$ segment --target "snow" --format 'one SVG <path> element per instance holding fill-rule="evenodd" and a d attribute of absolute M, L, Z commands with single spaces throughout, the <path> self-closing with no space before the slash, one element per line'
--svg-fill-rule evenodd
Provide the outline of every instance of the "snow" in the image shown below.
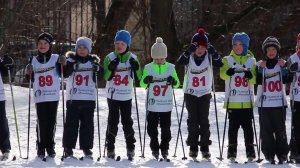
<path fill-rule="evenodd" d="M 209 147 L 212 154 L 212 162 L 201 161 L 200 163 L 193 162 L 188 156 L 189 149 L 185 143 L 187 136 L 187 128 L 186 124 L 187 114 L 186 109 L 184 110 L 182 124 L 182 131 L 185 153 L 189 160 L 182 160 L 183 154 L 181 146 L 180 139 L 179 140 L 177 151 L 177 157 L 173 159 L 178 128 L 178 124 L 175 107 L 172 113 L 172 124 L 171 128 L 172 134 L 172 139 L 170 143 L 170 147 L 169 154 L 171 161 L 170 163 L 164 162 L 158 162 L 152 158 L 149 144 L 150 138 L 146 136 L 145 158 L 140 158 L 141 153 L 140 148 L 137 119 L 134 99 L 133 101 L 132 114 L 134 121 L 135 136 L 137 140 L 136 145 L 136 156 L 133 162 L 129 162 L 126 158 L 126 152 L 124 136 L 121 123 L 119 125 L 119 130 L 116 141 L 116 154 L 121 156 L 122 160 L 118 162 L 103 157 L 98 163 L 96 160 L 99 155 L 97 127 L 97 114 L 95 109 L 94 126 L 95 124 L 95 135 L 93 153 L 94 151 L 94 161 L 88 160 L 83 161 L 68 159 L 62 162 L 59 157 L 63 154 L 62 142 L 63 124 L 62 115 L 62 103 L 59 104 L 57 119 L 56 135 L 55 139 L 57 156 L 55 159 L 48 159 L 46 163 L 36 158 L 36 148 L 35 150 L 36 134 L 35 130 L 36 124 L 36 120 L 35 105 L 31 103 L 30 139 L 29 160 L 20 159 L 16 133 L 10 89 L 9 85 L 5 85 L 7 104 L 6 102 L 7 115 L 9 123 L 11 142 L 12 146 L 11 157 L 14 155 L 18 157 L 16 161 L 10 161 L 0 162 L 0 167 L 208 167 L 268 167 L 296 167 L 300 165 L 289 164 L 279 165 L 270 165 L 265 160 L 261 163 L 235 164 L 229 163 L 227 159 L 222 162 L 215 158 L 219 156 L 218 139 L 216 125 L 214 104 L 211 98 L 210 114 L 211 134 L 212 145 Z M 27 147 L 28 95 L 28 88 L 13 86 L 14 96 L 19 129 L 22 157 L 26 157 Z M 99 107 L 101 139 L 101 149 L 103 155 L 103 149 L 106 129 L 108 109 L 104 89 L 99 89 Z M 144 133 L 145 109 L 145 103 L 146 93 L 145 89 L 137 88 L 137 95 L 142 137 Z M 224 92 L 216 92 L 220 137 L 222 137 L 224 125 L 225 108 L 223 110 Z M 238 152 L 238 156 L 237 161 L 242 163 L 246 160 L 244 143 L 242 131 L 239 131 Z M 175 92 L 179 116 L 181 112 L 183 97 L 182 89 L 176 89 Z M 290 109 L 288 109 L 286 122 L 288 138 L 290 137 Z M 259 134 L 259 127 L 257 110 L 255 108 L 255 117 L 257 132 Z M 78 146 L 74 152 L 74 156 L 79 157 L 83 155 Z M 227 132 L 226 135 L 223 155 L 226 159 L 227 148 Z M 198 159 L 201 160 L 201 154 L 199 154 Z M 260 157 L 264 158 L 262 152 Z"/>

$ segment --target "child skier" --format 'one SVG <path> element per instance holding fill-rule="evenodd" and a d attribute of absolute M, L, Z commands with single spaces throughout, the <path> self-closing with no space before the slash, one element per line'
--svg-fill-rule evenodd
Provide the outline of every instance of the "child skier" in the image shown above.
<path fill-rule="evenodd" d="M 0 59 L 0 73 L 1 71 L 0 80 L 0 149 L 3 155 L 2 156 L 0 159 L 0 161 L 8 159 L 11 148 L 10 141 L 9 137 L 10 135 L 7 117 L 6 118 L 5 99 L 5 92 L 2 77 L 7 76 L 8 74 L 8 70 L 12 70 L 13 66 L 13 59 L 7 55 L 4 55 L 3 59 Z"/>
<path fill-rule="evenodd" d="M 79 129 L 79 142 L 80 148 L 83 152 L 85 157 L 92 159 L 92 152 L 94 136 L 94 110 L 96 106 L 96 93 L 95 80 L 99 80 L 103 70 L 99 64 L 100 60 L 96 55 L 91 55 L 92 45 L 92 39 L 85 37 L 79 37 L 76 42 L 75 52 L 68 52 L 66 55 L 68 59 L 65 72 L 64 74 L 67 79 L 66 88 L 66 96 L 67 101 L 66 104 L 67 109 L 66 116 L 66 121 L 64 129 L 63 138 L 63 144 L 65 155 L 65 157 L 73 157 L 73 149 L 75 148 Z"/>
<path fill-rule="evenodd" d="M 263 52 L 266 56 L 266 60 L 260 60 L 257 64 L 258 67 L 257 74 L 258 91 L 257 92 L 258 98 L 256 104 L 258 108 L 259 114 L 260 127 L 261 145 L 261 149 L 267 160 L 272 163 L 275 163 L 274 158 L 276 154 L 280 164 L 287 160 L 287 155 L 289 150 L 287 142 L 286 129 L 285 124 L 286 114 L 286 110 L 287 104 L 285 90 L 285 84 L 287 81 L 287 69 L 285 65 L 285 61 L 279 58 L 280 42 L 274 37 L 270 36 L 265 39 L 262 45 Z"/>
<path fill-rule="evenodd" d="M 208 46 L 208 39 L 205 34 L 205 30 L 201 28 L 192 38 L 191 43 L 189 47 L 180 57 L 177 64 L 185 65 L 187 70 L 185 75 L 183 88 L 184 92 L 186 107 L 188 111 L 188 117 L 187 121 L 188 129 L 188 134 L 187 143 L 190 148 L 189 157 L 196 158 L 198 154 L 198 146 L 200 146 L 200 150 L 202 153 L 202 157 L 206 159 L 210 159 L 209 145 L 211 145 L 210 134 L 209 126 L 210 127 L 208 116 L 209 112 L 210 103 L 212 88 L 212 84 L 213 76 L 212 72 L 211 61 L 213 66 L 217 67 L 221 67 L 223 65 L 220 57 L 212 46 Z M 198 141 L 200 136 L 200 142 Z"/>
<path fill-rule="evenodd" d="M 167 159 L 169 147 L 169 143 L 171 139 L 171 133 L 170 129 L 171 123 L 171 113 L 173 106 L 173 95 L 172 88 L 178 88 L 180 84 L 174 65 L 166 62 L 167 54 L 167 46 L 163 42 L 162 38 L 158 37 L 153 45 L 151 49 L 151 57 L 153 58 L 153 62 L 146 65 L 143 72 L 143 76 L 140 82 L 141 87 L 148 88 L 146 106 L 147 124 L 148 122 L 147 131 L 151 139 L 150 143 L 150 147 L 152 151 L 152 154 L 157 160 L 159 156 L 159 149 L 161 150 L 161 154 L 165 160 Z M 157 128 L 159 123 L 161 128 L 161 142 L 159 145 L 158 138 L 158 132 Z"/>
<path fill-rule="evenodd" d="M 34 102 L 36 103 L 37 119 L 37 156 L 41 158 L 45 158 L 45 149 L 50 157 L 55 157 L 55 144 L 54 137 L 55 137 L 57 109 L 59 100 L 60 82 L 60 70 L 61 64 L 65 64 L 66 60 L 64 56 L 59 56 L 55 54 L 52 54 L 52 46 L 53 38 L 51 34 L 45 32 L 39 35 L 37 43 L 38 55 L 34 57 L 30 60 L 30 63 L 27 67 L 27 73 L 31 72 L 32 74 Z"/>
<path fill-rule="evenodd" d="M 300 113 L 300 94 L 298 93 L 300 88 L 300 73 L 299 69 L 300 61 L 300 32 L 297 37 L 297 41 L 296 52 L 291 56 L 288 62 L 289 64 L 289 72 L 290 70 L 292 76 L 294 76 L 294 80 L 291 86 L 292 87 L 290 93 L 292 112 L 293 117 L 292 118 L 292 129 L 290 145 L 290 152 L 291 150 L 290 158 L 300 164 Z"/>
<path fill-rule="evenodd" d="M 255 158 L 255 154 L 253 142 L 253 129 L 252 125 L 253 111 L 253 85 L 256 81 L 256 61 L 252 53 L 249 49 L 248 51 L 250 38 L 246 33 L 242 32 L 234 35 L 232 39 L 232 50 L 229 56 L 224 57 L 222 61 L 224 65 L 220 69 L 220 75 L 221 79 L 225 80 L 225 98 L 224 107 L 228 112 L 229 124 L 229 128 L 228 133 L 229 143 L 227 157 L 230 161 L 235 161 L 237 154 L 237 139 L 238 131 L 240 126 L 243 128 L 245 141 L 246 151 L 246 155 L 249 161 L 251 161 Z"/>
<path fill-rule="evenodd" d="M 107 156 L 110 158 L 115 158 L 115 140 L 118 130 L 118 126 L 120 114 L 126 141 L 127 155 L 130 160 L 134 157 L 135 144 L 136 140 L 134 136 L 133 123 L 131 116 L 132 99 L 133 83 L 133 79 L 138 80 L 142 77 L 142 72 L 136 55 L 129 51 L 130 43 L 131 45 L 131 36 L 129 32 L 125 30 L 121 30 L 116 33 L 114 41 L 115 51 L 107 55 L 104 61 L 104 79 L 107 80 L 106 86 L 107 100 L 109 109 L 107 130 L 106 133 L 106 138 L 105 147 L 107 147 Z"/>

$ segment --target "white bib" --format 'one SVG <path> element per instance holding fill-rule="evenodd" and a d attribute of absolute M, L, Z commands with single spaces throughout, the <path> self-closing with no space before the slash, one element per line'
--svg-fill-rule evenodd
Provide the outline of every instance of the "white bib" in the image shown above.
<path fill-rule="evenodd" d="M 33 56 L 32 63 L 34 73 L 33 92 L 33 94 L 35 103 L 51 101 L 59 101 L 60 82 L 59 75 L 56 68 L 56 64 L 58 59 L 58 55 L 54 54 L 52 54 L 48 62 L 44 64 L 39 63 L 35 56 L 34 58 Z"/>
<path fill-rule="evenodd" d="M 280 72 L 281 68 L 279 64 L 276 64 L 274 68 L 272 69 L 265 68 L 265 75 L 264 73 L 265 80 L 264 87 L 264 91 L 262 89 L 262 85 L 258 85 L 257 91 L 257 95 L 260 97 L 257 100 L 256 105 L 257 107 L 261 107 L 261 101 L 263 96 L 263 107 L 280 107 L 284 104 L 285 107 L 287 105 L 285 89 L 285 84 L 282 84 L 280 81 Z M 260 64 L 260 62 L 258 62 L 258 67 Z M 283 100 L 283 104 L 282 101 L 282 97 L 284 101 Z"/>
<path fill-rule="evenodd" d="M 300 101 L 300 71 L 298 71 L 296 72 L 296 76 L 294 87 L 291 83 L 290 96 L 292 100 L 293 97 L 295 101 Z M 293 54 L 290 58 L 292 63 L 297 62 L 299 66 L 300 64 L 300 60 L 298 55 L 297 54 L 296 52 L 295 54 Z"/>
<path fill-rule="evenodd" d="M 93 80 L 93 68 L 92 63 L 89 61 L 83 64 L 79 64 L 78 70 L 77 71 L 72 73 L 72 75 L 67 78 L 66 89 L 67 93 L 66 94 L 66 99 L 69 100 L 96 100 L 96 96 L 95 92 L 96 92 L 95 86 L 95 82 Z"/>
<path fill-rule="evenodd" d="M 230 67 L 235 67 L 235 74 L 229 78 L 232 78 L 230 79 L 225 81 L 225 102 L 227 102 L 229 94 L 230 94 L 229 102 L 250 102 L 250 96 L 253 103 L 254 99 L 254 94 L 253 89 L 254 91 L 254 87 L 251 83 L 249 88 L 249 84 L 249 83 L 247 79 L 244 78 L 244 69 L 250 69 L 253 65 L 255 61 L 256 60 L 252 58 L 248 58 L 244 65 L 240 64 L 237 63 L 232 56 L 226 56 L 229 66 Z M 249 95 L 249 90 L 250 88 L 250 93 Z M 231 79 L 231 84 L 230 82 Z"/>
<path fill-rule="evenodd" d="M 2 78 L 2 75 L 0 75 L 0 101 L 5 101 L 6 100 L 5 97 L 5 93 L 4 86 Z"/>
<path fill-rule="evenodd" d="M 124 101 L 132 99 L 133 93 L 133 80 L 131 76 L 131 66 L 129 62 L 129 60 L 132 56 L 132 58 L 136 59 L 137 56 L 131 53 L 127 61 L 128 62 L 123 63 L 119 62 L 113 78 L 112 79 L 112 80 L 106 82 L 106 94 L 107 98 L 111 99 L 116 100 Z M 113 52 L 108 55 L 108 56 L 110 60 L 114 60 L 116 57 L 114 53 Z"/>
<path fill-rule="evenodd" d="M 197 66 L 194 60 L 194 56 L 190 56 L 189 64 L 188 68 L 187 73 L 184 78 L 184 82 L 183 87 L 184 93 L 185 93 L 199 97 L 211 93 L 212 89 L 212 77 L 213 77 L 209 59 L 207 54 L 200 66 Z"/>
<path fill-rule="evenodd" d="M 168 76 L 171 76 L 175 66 L 172 64 L 168 63 L 168 67 L 167 71 L 163 74 L 158 74 L 153 70 L 152 65 L 154 63 L 150 63 L 145 66 L 149 74 L 149 76 L 153 76 L 153 79 L 154 83 L 151 83 L 149 86 L 148 107 L 148 111 L 155 112 L 168 112 L 172 111 L 173 105 L 173 97 L 172 86 L 170 85 L 166 85 Z"/>

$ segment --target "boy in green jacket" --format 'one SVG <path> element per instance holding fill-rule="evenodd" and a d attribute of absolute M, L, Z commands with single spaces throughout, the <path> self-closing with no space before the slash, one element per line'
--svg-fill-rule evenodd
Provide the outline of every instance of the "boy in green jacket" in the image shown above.
<path fill-rule="evenodd" d="M 152 151 L 152 155 L 158 160 L 159 154 L 159 149 L 161 150 L 161 154 L 164 159 L 168 158 L 169 143 L 171 139 L 171 113 L 173 106 L 173 88 L 178 88 L 180 84 L 174 65 L 170 63 L 166 62 L 167 52 L 167 47 L 163 42 L 162 38 L 158 37 L 153 45 L 151 49 L 151 57 L 153 58 L 153 62 L 148 64 L 145 66 L 142 78 L 140 82 L 141 87 L 148 88 L 147 95 L 147 102 L 146 106 L 147 118 L 147 124 L 148 122 L 147 131 L 151 139 L 150 143 L 150 147 Z M 159 123 L 161 128 L 161 142 L 159 145 L 158 136 L 158 132 L 157 128 Z"/>
<path fill-rule="evenodd" d="M 228 134 L 229 140 L 228 153 L 227 158 L 231 160 L 231 161 L 235 161 L 237 154 L 237 139 L 238 131 L 240 126 L 243 128 L 245 141 L 246 151 L 246 155 L 249 161 L 252 161 L 255 157 L 255 152 L 253 142 L 253 129 L 252 125 L 253 111 L 254 85 L 256 81 L 256 61 L 252 52 L 248 50 L 250 38 L 246 33 L 242 32 L 243 33 L 237 33 L 233 36 L 232 41 L 232 50 L 229 56 L 224 57 L 222 61 L 224 65 L 220 69 L 220 75 L 221 79 L 225 80 L 225 98 L 224 107 L 227 111 L 229 116 L 229 127 Z"/>
<path fill-rule="evenodd" d="M 118 130 L 118 125 L 120 116 L 121 114 L 121 121 L 122 123 L 126 141 L 127 155 L 130 160 L 134 157 L 135 151 L 134 153 L 136 139 L 134 138 L 133 121 L 131 117 L 131 113 L 133 90 L 133 80 L 140 80 L 142 73 L 139 62 L 136 55 L 129 51 L 129 49 L 131 42 L 131 37 L 129 32 L 125 30 L 121 30 L 116 33 L 114 41 L 115 51 L 107 55 L 104 61 L 104 79 L 107 80 L 106 87 L 107 100 L 109 109 L 108 120 L 108 124 L 106 134 L 106 140 L 105 144 L 107 148 L 107 156 L 110 158 L 115 158 L 115 145 L 114 147 L 115 140 Z"/>

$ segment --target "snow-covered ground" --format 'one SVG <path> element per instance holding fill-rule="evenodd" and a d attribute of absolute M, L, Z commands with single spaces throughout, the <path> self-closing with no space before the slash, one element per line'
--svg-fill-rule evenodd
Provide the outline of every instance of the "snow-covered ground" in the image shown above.
<path fill-rule="evenodd" d="M 182 160 L 183 154 L 180 142 L 177 151 L 177 157 L 173 158 L 178 127 L 175 107 L 173 108 L 172 117 L 172 139 L 170 143 L 170 148 L 169 153 L 171 162 L 158 162 L 153 159 L 149 145 L 149 137 L 146 138 L 145 158 L 140 158 L 141 153 L 140 148 L 137 119 L 134 100 L 132 108 L 134 121 L 134 128 L 136 132 L 135 136 L 137 140 L 136 147 L 136 158 L 131 162 L 126 159 L 126 154 L 125 143 L 122 125 L 119 125 L 119 130 L 116 142 L 116 154 L 121 156 L 121 161 L 117 162 L 110 159 L 102 158 L 98 163 L 96 159 L 99 155 L 98 146 L 97 119 L 96 110 L 94 119 L 95 123 L 95 135 L 93 153 L 94 151 L 94 161 L 88 160 L 81 161 L 68 159 L 63 162 L 59 159 L 63 152 L 62 143 L 62 135 L 63 131 L 62 122 L 62 103 L 60 103 L 58 110 L 56 137 L 55 136 L 57 157 L 54 159 L 48 159 L 46 163 L 36 158 L 36 151 L 35 147 L 36 135 L 35 131 L 36 117 L 35 108 L 33 102 L 31 105 L 30 138 L 30 154 L 28 160 L 20 159 L 16 133 L 10 89 L 9 85 L 5 85 L 7 103 L 6 103 L 10 132 L 12 148 L 11 155 L 17 156 L 17 161 L 10 161 L 0 162 L 0 167 L 209 167 L 283 167 L 300 167 L 299 165 L 288 164 L 280 165 L 270 165 L 265 160 L 259 164 L 255 163 L 241 164 L 231 164 L 226 159 L 222 162 L 215 158 L 219 156 L 217 131 L 213 99 L 211 100 L 210 117 L 212 145 L 209 147 L 212 154 L 212 162 L 202 161 L 198 163 L 193 162 L 189 157 L 188 160 Z M 27 141 L 28 98 L 28 88 L 13 86 L 14 96 L 18 122 L 21 146 L 22 153 L 22 157 L 26 157 Z M 101 149 L 103 152 L 103 147 L 104 143 L 108 109 L 104 91 L 104 89 L 99 89 L 99 108 L 100 118 L 101 140 Z M 145 110 L 145 103 L 146 93 L 145 89 L 137 88 L 138 105 L 140 117 L 142 136 L 144 132 Z M 217 100 L 218 116 L 220 131 L 220 136 L 222 137 L 224 123 L 225 109 L 222 108 L 224 99 L 224 92 L 216 93 Z M 238 156 L 237 161 L 242 163 L 246 160 L 244 143 L 242 131 L 239 131 Z M 179 116 L 181 111 L 183 98 L 183 94 L 181 89 L 175 89 Z M 187 127 L 186 125 L 187 113 L 185 108 L 183 116 L 182 127 L 183 140 L 186 141 L 187 135 Z M 288 110 L 286 123 L 288 136 L 288 140 L 290 136 L 290 110 Z M 259 134 L 258 114 L 255 108 L 255 118 L 257 131 Z M 78 157 L 82 157 L 82 151 L 76 149 L 73 154 Z M 226 133 L 224 152 L 223 156 L 226 157 L 227 149 L 227 135 Z M 185 144 L 185 155 L 188 156 L 189 149 Z M 201 160 L 201 154 L 197 157 Z M 260 157 L 264 158 L 262 153 Z"/>

